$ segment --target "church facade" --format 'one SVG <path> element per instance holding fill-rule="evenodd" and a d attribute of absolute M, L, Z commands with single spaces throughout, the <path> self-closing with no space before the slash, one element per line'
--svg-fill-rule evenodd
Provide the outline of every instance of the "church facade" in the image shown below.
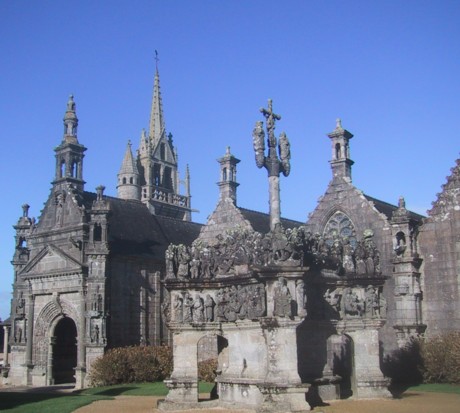
<path fill-rule="evenodd" d="M 194 287 L 209 288 L 209 278 L 224 277 L 208 292 L 216 310 L 222 295 L 227 294 L 225 277 L 243 277 L 245 294 L 257 296 L 253 317 L 225 314 L 229 307 L 220 306 L 223 314 L 211 316 L 209 323 L 227 323 L 219 330 L 228 340 L 234 333 L 236 320 L 278 318 L 292 327 L 289 334 L 296 340 L 296 360 L 290 359 L 286 373 L 297 363 L 296 385 L 326 378 L 323 395 L 331 394 L 335 376 L 343 375 L 343 365 L 336 361 L 354 345 L 364 349 L 371 345 L 373 353 L 366 359 L 353 359 L 363 368 L 354 389 L 365 395 L 366 362 L 372 359 L 372 373 L 381 388 L 385 384 L 378 365 L 380 352 L 389 355 L 419 335 L 432 335 L 460 329 L 460 296 L 458 276 L 460 269 L 460 164 L 458 160 L 427 217 L 408 211 L 403 197 L 393 204 L 371 198 L 352 184 L 351 135 L 339 122 L 330 134 L 332 179 L 307 222 L 303 223 L 241 208 L 237 202 L 237 159 L 228 149 L 220 160 L 219 200 L 206 225 L 192 222 L 190 175 L 187 167 L 185 175 L 185 194 L 181 194 L 176 148 L 165 127 L 158 70 L 155 75 L 149 130 L 142 132 L 136 157 L 129 141 L 117 178 L 118 197 L 106 196 L 102 185 L 93 192 L 85 191 L 83 160 L 86 149 L 78 140 L 78 120 L 73 96 L 69 98 L 64 118 L 63 139 L 55 149 L 56 165 L 50 195 L 38 220 L 29 217 L 27 204 L 15 227 L 14 282 L 9 341 L 11 351 L 6 369 L 8 384 L 36 386 L 75 382 L 77 387 L 86 387 L 92 362 L 109 348 L 136 345 L 170 344 L 173 331 L 183 329 L 183 307 L 179 326 L 173 312 L 173 303 L 185 300 L 185 291 L 195 292 Z M 288 173 L 289 143 L 283 139 L 277 172 Z M 290 299 L 276 309 L 276 296 L 281 288 Z M 257 167 L 262 165 L 258 147 L 261 143 L 255 130 L 254 141 Z M 267 167 L 273 188 L 280 188 L 271 169 Z M 185 324 L 204 323 L 192 317 Z M 235 252 L 236 244 L 245 246 L 246 250 Z M 311 337 L 320 325 L 321 334 Z"/>

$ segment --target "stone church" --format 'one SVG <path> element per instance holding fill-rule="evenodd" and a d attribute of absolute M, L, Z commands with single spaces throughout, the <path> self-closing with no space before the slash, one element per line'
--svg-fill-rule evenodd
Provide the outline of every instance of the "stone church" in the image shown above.
<path fill-rule="evenodd" d="M 387 356 L 420 334 L 432 335 L 460 328 L 459 288 L 460 252 L 460 160 L 456 164 L 426 218 L 406 209 L 403 197 L 389 204 L 367 195 L 352 184 L 351 135 L 338 120 L 335 129 L 327 135 L 333 152 L 330 161 L 332 180 L 305 224 L 279 217 L 279 172 L 289 175 L 289 141 L 281 134 L 278 144 L 272 132 L 277 118 L 271 107 L 263 113 L 267 124 L 269 155 L 265 158 L 262 122 L 257 122 L 253 137 L 257 166 L 267 168 L 270 185 L 270 214 L 248 210 L 237 204 L 237 159 L 228 149 L 220 160 L 219 199 L 205 226 L 192 222 L 189 170 L 185 174 L 185 194 L 181 194 L 176 148 L 166 131 L 157 69 L 155 76 L 149 130 L 142 132 L 136 157 L 129 141 L 117 180 L 118 197 L 106 196 L 102 185 L 93 192 L 86 191 L 83 176 L 84 146 L 78 141 L 76 105 L 71 95 L 67 104 L 62 141 L 55 149 L 56 163 L 51 192 L 39 219 L 29 217 L 27 204 L 15 226 L 14 283 L 9 342 L 11 352 L 6 372 L 10 384 L 46 385 L 73 382 L 79 387 L 87 386 L 91 363 L 111 347 L 170 344 L 173 335 L 175 358 L 191 368 L 177 366 L 170 383 L 170 402 L 191 402 L 199 397 L 190 385 L 196 377 L 196 357 L 202 337 L 216 337 L 220 362 L 232 352 L 252 352 L 246 357 L 234 356 L 239 368 L 223 369 L 219 384 L 223 400 L 247 406 L 263 406 L 265 395 L 280 392 L 281 384 L 271 388 L 259 375 L 285 377 L 304 398 L 303 386 L 315 386 L 321 398 L 337 398 L 337 376 L 354 377 L 354 382 L 340 389 L 362 397 L 379 395 L 387 384 L 380 370 L 382 354 Z M 278 326 L 294 341 L 292 358 L 278 360 L 275 349 L 282 345 L 275 336 Z M 258 336 L 275 344 L 266 348 L 266 360 L 259 360 L 250 337 Z M 238 346 L 232 347 L 231 337 L 240 329 L 254 332 L 234 339 Z M 181 332 L 190 331 L 186 349 L 180 347 Z M 238 387 L 241 397 L 228 392 Z M 266 369 L 252 367 L 266 363 Z"/>

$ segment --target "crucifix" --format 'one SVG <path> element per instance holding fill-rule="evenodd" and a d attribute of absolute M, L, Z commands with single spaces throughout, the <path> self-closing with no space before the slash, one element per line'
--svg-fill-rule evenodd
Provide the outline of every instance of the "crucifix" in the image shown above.
<path fill-rule="evenodd" d="M 253 133 L 253 144 L 255 153 L 256 165 L 260 168 L 264 167 L 267 169 L 269 181 L 269 202 L 270 224 L 270 230 L 274 231 L 281 225 L 279 177 L 281 171 L 284 176 L 288 176 L 290 172 L 290 144 L 286 134 L 282 131 L 277 142 L 274 131 L 276 121 L 281 119 L 281 116 L 273 112 L 272 104 L 272 100 L 268 99 L 268 109 L 261 108 L 260 111 L 266 119 L 266 127 L 268 136 L 267 143 L 269 148 L 268 152 L 268 156 L 265 156 L 265 135 L 262 121 L 257 121 Z M 278 153 L 275 147 L 278 145 Z"/>

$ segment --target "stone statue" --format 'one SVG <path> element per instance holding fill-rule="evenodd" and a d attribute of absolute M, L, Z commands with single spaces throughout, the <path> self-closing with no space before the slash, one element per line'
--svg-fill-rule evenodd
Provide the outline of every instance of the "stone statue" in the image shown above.
<path fill-rule="evenodd" d="M 165 253 L 166 269 L 166 279 L 176 278 L 175 277 L 174 267 L 175 255 L 175 246 L 172 244 L 170 244 L 167 249 Z"/>
<path fill-rule="evenodd" d="M 364 304 L 357 295 L 351 288 L 347 288 L 345 292 L 344 299 L 344 309 L 345 315 L 352 316 L 357 316 L 361 317 L 364 312 Z"/>
<path fill-rule="evenodd" d="M 366 288 L 365 295 L 365 308 L 366 316 L 372 318 L 380 318 L 380 303 L 378 291 L 377 289 L 370 285 Z"/>
<path fill-rule="evenodd" d="M 175 298 L 175 299 L 173 307 L 174 321 L 180 323 L 184 322 L 183 321 L 183 299 L 178 294 Z"/>
<path fill-rule="evenodd" d="M 203 323 L 204 321 L 204 306 L 203 299 L 198 295 L 200 294 L 196 294 L 193 303 L 191 310 L 192 310 L 192 319 L 194 323 Z"/>
<path fill-rule="evenodd" d="M 167 295 L 166 295 L 163 300 L 162 304 L 161 305 L 161 311 L 163 318 L 164 321 L 169 322 L 171 318 L 171 306 L 170 301 Z"/>
<path fill-rule="evenodd" d="M 183 305 L 183 322 L 186 323 L 191 323 L 193 319 L 192 316 L 192 308 L 194 304 L 194 301 L 188 292 L 184 294 Z"/>
<path fill-rule="evenodd" d="M 278 281 L 275 283 L 274 290 L 274 316 L 285 317 L 289 317 L 292 315 L 291 304 L 291 295 L 286 281 L 283 277 L 279 277 Z"/>
<path fill-rule="evenodd" d="M 264 155 L 265 149 L 265 134 L 263 128 L 263 122 L 257 120 L 255 127 L 253 131 L 253 143 L 256 163 L 257 167 L 261 168 L 263 166 L 265 157 Z"/>
<path fill-rule="evenodd" d="M 215 304 L 213 299 L 208 293 L 204 301 L 205 313 L 205 318 L 206 322 L 210 322 L 214 321 L 214 314 L 213 316 L 214 306 Z"/>

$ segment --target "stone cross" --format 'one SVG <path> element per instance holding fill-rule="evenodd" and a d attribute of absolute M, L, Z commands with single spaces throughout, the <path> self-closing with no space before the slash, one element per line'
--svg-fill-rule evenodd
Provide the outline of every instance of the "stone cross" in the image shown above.
<path fill-rule="evenodd" d="M 259 168 L 266 167 L 269 179 L 269 194 L 270 224 L 270 230 L 273 231 L 281 225 L 280 216 L 280 200 L 279 177 L 281 172 L 288 177 L 290 170 L 290 144 L 285 132 L 281 133 L 278 142 L 274 134 L 275 124 L 276 120 L 280 120 L 281 116 L 273 112 L 272 104 L 272 100 L 268 99 L 268 109 L 263 108 L 259 109 L 266 119 L 266 126 L 268 137 L 267 141 L 269 149 L 268 156 L 265 156 L 265 134 L 263 128 L 263 122 L 258 121 L 253 131 L 253 142 L 256 160 L 256 164 Z M 279 158 L 276 149 L 278 143 L 278 145 Z"/>

